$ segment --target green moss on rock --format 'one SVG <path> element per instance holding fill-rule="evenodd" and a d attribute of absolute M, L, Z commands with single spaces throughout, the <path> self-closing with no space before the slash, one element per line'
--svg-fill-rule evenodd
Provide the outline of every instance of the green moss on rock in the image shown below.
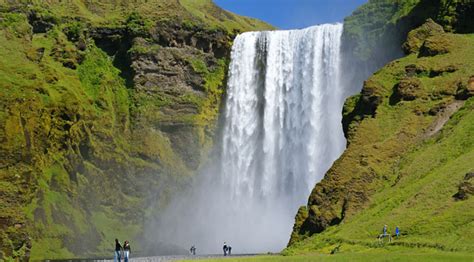
<path fill-rule="evenodd" d="M 419 51 L 422 46 L 427 39 L 432 36 L 445 33 L 443 27 L 435 23 L 432 19 L 428 19 L 426 23 L 425 23 L 420 27 L 416 29 L 411 31 L 408 35 L 407 41 L 403 45 L 404 52 L 408 54 L 411 53 L 415 53 Z"/>

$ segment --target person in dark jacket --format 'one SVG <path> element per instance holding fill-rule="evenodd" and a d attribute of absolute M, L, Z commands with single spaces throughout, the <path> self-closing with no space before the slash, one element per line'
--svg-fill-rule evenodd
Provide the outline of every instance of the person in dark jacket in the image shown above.
<path fill-rule="evenodd" d="M 196 255 L 196 248 L 193 244 L 192 247 L 190 249 L 190 254 L 192 255 Z"/>
<path fill-rule="evenodd" d="M 124 262 L 128 262 L 129 261 L 129 257 L 131 252 L 131 248 L 128 240 L 127 239 L 124 243 L 123 249 L 124 251 Z"/>
<path fill-rule="evenodd" d="M 224 256 L 227 256 L 228 247 L 226 243 L 227 242 L 224 242 L 223 249 Z"/>
<path fill-rule="evenodd" d="M 119 262 L 121 261 L 121 257 L 122 247 L 118 240 L 119 239 L 115 239 L 115 245 L 114 258 L 114 262 Z"/>

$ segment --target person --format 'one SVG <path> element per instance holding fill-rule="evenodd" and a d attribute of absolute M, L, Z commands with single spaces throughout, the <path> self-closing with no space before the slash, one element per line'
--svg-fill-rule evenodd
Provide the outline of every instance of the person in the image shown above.
<path fill-rule="evenodd" d="M 228 247 L 225 241 L 223 247 L 224 256 L 227 256 Z"/>
<path fill-rule="evenodd" d="M 231 251 L 232 247 L 229 245 L 228 246 L 228 255 L 231 255 Z"/>
<path fill-rule="evenodd" d="M 129 261 L 129 257 L 131 252 L 131 248 L 128 240 L 127 239 L 124 243 L 123 249 L 124 251 L 124 262 L 128 262 Z"/>
<path fill-rule="evenodd" d="M 115 239 L 115 247 L 114 258 L 114 262 L 120 262 L 121 260 L 121 255 L 122 247 L 118 240 L 119 239 Z"/>
<path fill-rule="evenodd" d="M 400 231 L 398 226 L 396 226 L 395 231 L 395 235 L 397 239 L 398 239 L 400 235 Z"/>
<path fill-rule="evenodd" d="M 190 249 L 190 253 L 193 255 L 196 255 L 196 247 L 193 245 Z"/>
<path fill-rule="evenodd" d="M 384 225 L 383 230 L 381 235 L 379 235 L 379 238 L 378 236 L 380 243 L 384 237 L 388 237 L 389 238 L 389 242 L 391 242 L 391 237 L 389 233 L 388 235 L 388 226 L 386 225 Z"/>

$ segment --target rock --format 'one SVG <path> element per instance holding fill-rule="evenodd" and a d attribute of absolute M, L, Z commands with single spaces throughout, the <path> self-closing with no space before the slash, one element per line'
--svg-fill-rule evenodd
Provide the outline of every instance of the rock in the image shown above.
<path fill-rule="evenodd" d="M 419 97 L 422 89 L 422 85 L 421 81 L 417 78 L 407 78 L 403 79 L 396 85 L 395 90 L 395 95 L 398 99 L 399 100 L 410 101 L 414 100 Z"/>
<path fill-rule="evenodd" d="M 135 77 L 134 81 L 138 84 L 137 88 L 141 90 L 147 90 L 152 93 L 156 93 L 161 91 L 169 93 L 172 92 L 182 95 L 186 92 L 204 92 L 204 82 L 201 76 L 195 72 L 187 64 L 187 60 L 195 59 L 194 57 L 199 55 L 197 50 L 189 48 L 179 48 L 161 47 L 149 53 L 139 54 L 132 55 L 132 67 L 135 73 Z M 206 59 L 213 59 L 209 55 Z"/>
<path fill-rule="evenodd" d="M 444 101 L 443 103 L 441 103 L 435 106 L 429 110 L 428 114 L 432 116 L 438 115 L 438 114 L 446 109 L 447 105 Z"/>
<path fill-rule="evenodd" d="M 306 206 L 301 206 L 298 210 L 298 211 L 295 218 L 295 223 L 293 229 L 293 231 L 290 239 L 289 244 L 290 245 L 299 241 L 303 239 L 305 237 L 301 237 L 305 235 L 306 235 L 307 230 L 306 225 L 305 223 L 308 218 L 308 210 Z"/>
<path fill-rule="evenodd" d="M 466 200 L 470 197 L 469 196 L 474 194 L 474 186 L 472 182 L 473 179 L 474 181 L 474 172 L 470 172 L 465 175 L 465 176 L 463 180 L 458 186 L 458 192 L 452 196 L 457 200 Z"/>
<path fill-rule="evenodd" d="M 350 137 L 357 127 L 360 122 L 364 119 L 368 117 L 376 118 L 377 108 L 383 103 L 383 96 L 381 93 L 384 89 L 384 85 L 370 79 L 366 81 L 365 80 L 360 96 L 354 96 L 347 99 L 344 105 L 343 112 L 343 117 L 342 121 L 344 134 L 346 138 Z"/>
<path fill-rule="evenodd" d="M 470 180 L 474 178 L 474 172 L 470 172 L 466 174 L 464 180 Z"/>
<path fill-rule="evenodd" d="M 378 106 L 382 103 L 383 99 L 381 95 L 380 96 L 380 91 L 382 87 L 377 83 L 371 80 L 366 80 L 364 84 L 363 88 L 361 92 L 361 103 L 363 108 L 364 114 L 368 115 L 375 116 Z"/>
<path fill-rule="evenodd" d="M 459 100 L 466 100 L 471 97 L 474 96 L 474 76 L 471 76 L 467 83 L 461 82 L 458 83 L 458 87 L 456 93 L 455 98 Z"/>
<path fill-rule="evenodd" d="M 431 68 L 427 68 L 421 65 L 414 64 L 410 64 L 405 67 L 405 69 L 406 77 L 427 76 L 431 78 L 435 77 L 440 76 L 446 73 L 453 73 L 457 71 L 458 71 L 459 67 L 456 65 L 452 64 L 440 67 Z"/>
<path fill-rule="evenodd" d="M 184 26 L 180 24 L 172 23 L 159 23 L 152 31 L 151 36 L 154 41 L 162 46 L 169 47 L 178 47 L 180 48 L 186 46 L 193 47 L 207 53 L 212 53 L 217 58 L 222 58 L 229 55 L 230 45 L 231 40 L 230 36 L 220 29 L 216 30 L 206 30 L 196 27 Z"/>
<path fill-rule="evenodd" d="M 428 38 L 423 44 L 420 49 L 419 56 L 420 57 L 427 57 L 439 55 L 448 53 L 452 47 L 452 43 L 446 35 L 435 35 L 435 36 Z"/>
<path fill-rule="evenodd" d="M 431 19 L 428 19 L 423 25 L 416 29 L 411 31 L 408 35 L 407 40 L 402 47 L 405 53 L 409 54 L 418 52 L 425 41 L 427 39 L 432 36 L 444 33 L 443 27 L 435 22 Z"/>
<path fill-rule="evenodd" d="M 405 67 L 406 76 L 408 77 L 412 77 L 416 76 L 425 72 L 427 72 L 427 70 L 425 67 L 415 64 L 410 64 Z"/>
<path fill-rule="evenodd" d="M 47 32 L 56 25 L 58 21 L 53 17 L 51 16 L 45 16 L 36 12 L 33 11 L 28 14 L 28 21 L 32 27 L 33 31 L 33 33 L 45 33 Z"/>
<path fill-rule="evenodd" d="M 448 65 L 443 67 L 437 68 L 433 68 L 435 69 L 430 70 L 429 77 L 436 77 L 442 75 L 446 73 L 453 73 L 459 70 L 458 66 L 454 65 Z"/>

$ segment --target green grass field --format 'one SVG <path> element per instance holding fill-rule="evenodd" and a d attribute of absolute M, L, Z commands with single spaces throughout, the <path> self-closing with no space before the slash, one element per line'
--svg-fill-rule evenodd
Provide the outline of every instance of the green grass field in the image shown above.
<path fill-rule="evenodd" d="M 358 253 L 344 253 L 332 255 L 326 255 L 320 254 L 296 256 L 283 256 L 277 255 L 267 256 L 265 255 L 252 257 L 230 258 L 229 257 L 220 259 L 209 259 L 197 260 L 204 262 L 224 261 L 233 262 L 265 262 L 269 261 L 280 262 L 286 261 L 303 262 L 325 262 L 327 261 L 332 262 L 345 261 L 362 262 L 401 261 L 405 262 L 434 261 L 445 261 L 447 262 L 452 261 L 461 262 L 463 261 L 470 262 L 474 261 L 474 255 L 444 252 L 440 252 L 428 250 L 410 250 L 400 251 L 378 250 L 376 251 L 370 251 Z"/>

